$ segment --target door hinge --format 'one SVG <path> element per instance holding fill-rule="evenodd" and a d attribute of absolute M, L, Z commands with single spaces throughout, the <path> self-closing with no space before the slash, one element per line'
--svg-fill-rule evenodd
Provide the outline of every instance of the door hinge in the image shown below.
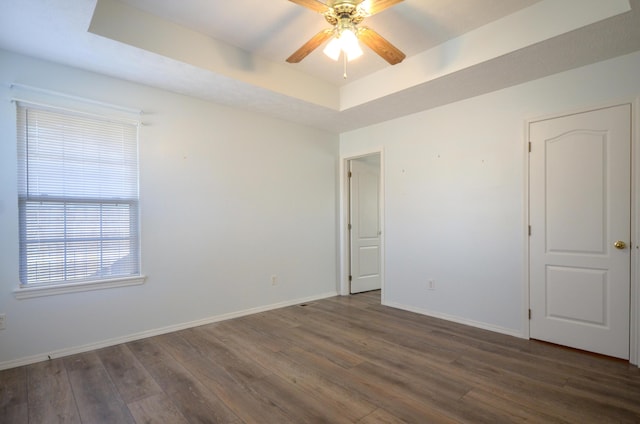
<path fill-rule="evenodd" d="M 530 224 L 528 227 L 528 235 L 531 236 L 532 234 L 532 228 Z"/>
<path fill-rule="evenodd" d="M 530 142 L 528 142 L 528 151 L 531 152 L 532 150 L 532 143 Z"/>
<path fill-rule="evenodd" d="M 348 225 L 348 230 L 352 230 L 352 225 L 350 222 Z"/>
<path fill-rule="evenodd" d="M 532 314 L 532 312 L 530 308 L 528 311 L 528 319 L 531 320 Z"/>
<path fill-rule="evenodd" d="M 352 280 L 352 275 L 348 275 L 350 276 L 348 278 L 350 283 Z"/>
<path fill-rule="evenodd" d="M 350 170 L 348 173 L 348 177 L 351 178 L 352 177 L 352 173 Z"/>

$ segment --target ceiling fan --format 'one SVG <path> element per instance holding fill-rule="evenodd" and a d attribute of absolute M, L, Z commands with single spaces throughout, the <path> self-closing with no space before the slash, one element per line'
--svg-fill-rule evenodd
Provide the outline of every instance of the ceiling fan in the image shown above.
<path fill-rule="evenodd" d="M 365 18 L 378 13 L 404 0 L 329 0 L 328 5 L 317 0 L 289 0 L 292 2 L 322 14 L 332 27 L 319 32 L 289 57 L 285 60 L 290 63 L 298 63 L 327 40 L 333 38 L 323 52 L 336 61 L 342 51 L 344 53 L 345 61 L 353 59 L 363 54 L 356 40 L 361 41 L 389 63 L 393 65 L 400 63 L 406 56 L 405 54 L 373 30 L 365 26 L 358 26 Z"/>

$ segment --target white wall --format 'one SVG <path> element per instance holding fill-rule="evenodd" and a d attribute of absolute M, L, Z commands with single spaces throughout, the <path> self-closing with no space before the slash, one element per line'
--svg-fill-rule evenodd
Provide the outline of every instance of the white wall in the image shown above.
<path fill-rule="evenodd" d="M 369 127 L 340 135 L 340 153 L 343 158 L 381 147 L 384 151 L 385 221 L 385 303 L 407 309 L 444 317 L 515 335 L 525 335 L 528 324 L 524 318 L 525 282 L 525 121 L 531 118 L 596 106 L 618 100 L 630 101 L 640 94 L 640 52 L 629 55 Z M 426 291 L 427 279 L 435 279 L 436 291 Z"/>
<path fill-rule="evenodd" d="M 115 79 L 0 51 L 0 313 L 7 313 L 7 329 L 0 331 L 0 368 L 45 358 L 48 353 L 60 354 L 184 324 L 336 293 L 336 172 L 339 136 L 286 122 Z M 11 101 L 10 84 L 16 82 L 146 111 L 140 133 L 140 181 L 143 273 L 149 277 L 145 285 L 19 300 L 11 293 L 18 285 L 18 225 L 16 177 L 15 105 Z M 271 286 L 272 274 L 278 275 L 278 285 Z"/>
<path fill-rule="evenodd" d="M 336 135 L 154 89 L 0 51 L 0 313 L 7 313 L 7 329 L 0 331 L 0 369 L 43 358 L 49 353 L 63 353 L 194 322 L 336 293 L 336 185 L 338 146 Z M 524 241 L 525 119 L 633 98 L 640 93 L 640 52 L 345 134 L 340 136 L 340 156 L 347 157 L 383 146 L 385 199 L 385 299 L 388 304 L 467 322 L 513 334 L 524 334 Z M 18 244 L 14 107 L 8 86 L 12 81 L 145 110 L 140 142 L 143 271 L 149 278 L 145 285 L 16 301 L 11 291 L 18 285 Z M 425 290 L 427 279 L 436 280 L 436 291 Z M 279 275 L 279 285 L 271 286 L 270 275 Z"/>

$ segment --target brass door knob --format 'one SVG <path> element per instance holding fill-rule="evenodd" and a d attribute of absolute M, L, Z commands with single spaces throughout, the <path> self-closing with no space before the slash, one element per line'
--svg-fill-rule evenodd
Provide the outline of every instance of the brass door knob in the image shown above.
<path fill-rule="evenodd" d="M 626 245 L 627 244 L 623 241 L 622 241 L 619 240 L 614 243 L 614 247 L 616 247 L 618 249 L 625 249 Z"/>

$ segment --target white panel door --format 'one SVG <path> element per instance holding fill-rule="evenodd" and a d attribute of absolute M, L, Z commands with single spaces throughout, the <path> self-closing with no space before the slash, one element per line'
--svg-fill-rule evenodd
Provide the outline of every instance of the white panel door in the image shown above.
<path fill-rule="evenodd" d="M 368 158 L 350 160 L 350 199 L 351 247 L 350 251 L 351 261 L 351 286 L 350 290 L 352 294 L 381 288 L 380 264 L 381 259 L 380 250 L 380 207 L 379 203 L 380 175 L 379 161 L 374 161 Z"/>
<path fill-rule="evenodd" d="M 624 359 L 629 359 L 630 287 L 630 203 L 631 106 L 628 104 L 531 123 L 529 129 L 530 151 L 530 306 L 531 310 L 530 337 Z"/>

